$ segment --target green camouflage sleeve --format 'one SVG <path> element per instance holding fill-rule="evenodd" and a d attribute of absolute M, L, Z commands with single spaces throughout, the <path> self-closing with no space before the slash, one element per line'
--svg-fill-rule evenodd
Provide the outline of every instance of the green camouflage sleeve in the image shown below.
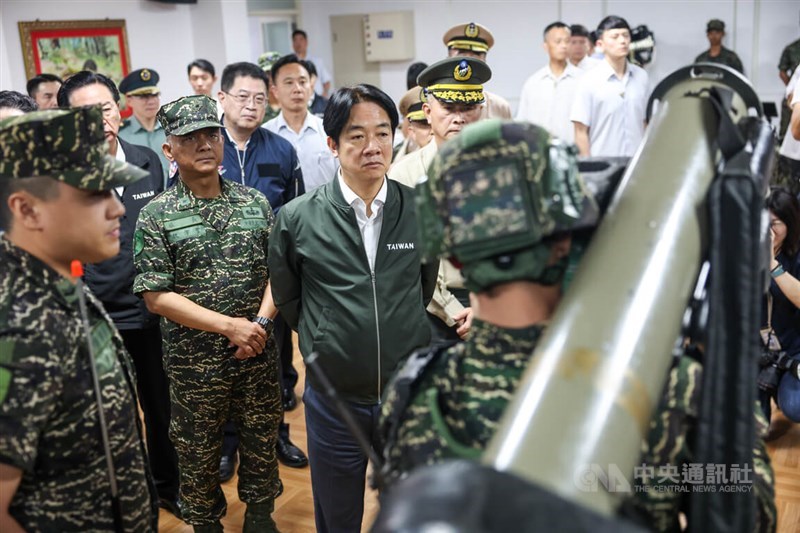
<path fill-rule="evenodd" d="M 0 337 L 0 462 L 30 472 L 36 463 L 39 436 L 54 410 L 63 385 L 61 368 L 57 361 L 55 339 L 44 339 L 44 332 L 30 332 Z"/>
<path fill-rule="evenodd" d="M 266 196 L 253 189 L 253 192 L 257 192 L 259 193 L 257 197 L 264 216 L 267 222 L 267 231 L 265 232 L 264 247 L 264 252 L 267 258 L 268 257 L 269 237 L 275 224 L 275 215 L 274 215 L 270 204 Z"/>
<path fill-rule="evenodd" d="M 146 208 L 153 206 L 152 202 L 140 212 L 134 236 L 134 264 L 136 271 L 136 276 L 133 286 L 133 293 L 138 294 L 151 291 L 172 291 L 174 287 L 174 261 L 170 254 L 167 240 L 164 231 L 163 225 L 151 209 Z"/>

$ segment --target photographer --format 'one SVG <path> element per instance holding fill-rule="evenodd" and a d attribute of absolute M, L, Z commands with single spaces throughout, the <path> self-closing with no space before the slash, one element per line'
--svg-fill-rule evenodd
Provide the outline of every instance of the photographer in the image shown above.
<path fill-rule="evenodd" d="M 773 188 L 766 202 L 770 215 L 770 232 L 772 243 L 772 255 L 770 264 L 771 278 L 770 288 L 765 299 L 765 328 L 761 330 L 766 349 L 761 363 L 762 369 L 759 380 L 761 406 L 769 421 L 771 412 L 771 399 L 775 398 L 777 404 L 787 417 L 796 422 L 800 422 L 800 283 L 800 258 L 797 253 L 800 246 L 800 205 L 795 197 L 784 188 Z"/>

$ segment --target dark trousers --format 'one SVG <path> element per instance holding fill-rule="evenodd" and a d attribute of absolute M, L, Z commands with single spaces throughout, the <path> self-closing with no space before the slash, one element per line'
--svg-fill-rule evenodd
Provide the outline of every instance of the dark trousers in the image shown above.
<path fill-rule="evenodd" d="M 319 533 L 359 533 L 362 524 L 365 481 L 368 458 L 330 401 L 319 392 L 314 390 L 307 382 L 304 394 L 305 413 L 316 527 Z M 377 425 L 381 405 L 364 405 L 347 403 L 360 429 L 368 437 L 374 449 L 378 446 Z"/>
<path fill-rule="evenodd" d="M 125 346 L 131 356 L 136 370 L 138 399 L 144 415 L 146 430 L 146 441 L 150 466 L 159 497 L 173 501 L 178 498 L 179 478 L 177 454 L 169 437 L 170 409 L 168 380 L 164 371 L 161 333 L 158 325 L 147 329 L 119 330 Z"/>
<path fill-rule="evenodd" d="M 282 395 L 285 389 L 294 389 L 298 379 L 298 374 L 292 365 L 293 354 L 292 331 L 279 314 L 275 317 L 273 334 L 279 353 L 279 374 L 281 378 Z M 229 419 L 223 427 L 223 445 L 222 452 L 224 456 L 233 456 L 238 448 L 239 442 L 234 424 Z M 283 413 L 281 417 L 279 436 L 283 439 L 289 439 L 289 425 L 284 423 Z"/>

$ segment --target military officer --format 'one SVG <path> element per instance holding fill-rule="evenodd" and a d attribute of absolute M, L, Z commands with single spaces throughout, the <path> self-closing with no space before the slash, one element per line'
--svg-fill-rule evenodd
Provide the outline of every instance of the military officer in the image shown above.
<path fill-rule="evenodd" d="M 70 264 L 75 260 L 92 263 L 112 258 L 120 252 L 119 221 L 125 210 L 112 189 L 127 186 L 147 176 L 147 172 L 108 156 L 100 106 L 28 113 L 0 121 L 0 228 L 6 232 L 0 236 L 0 441 L 0 531 L 156 531 L 158 514 L 157 497 L 149 473 L 139 418 L 133 366 L 120 337 L 98 299 L 77 280 Z M 112 477 L 116 480 L 117 498 L 112 497 Z M 107 459 L 114 465 L 109 473 Z"/>
<path fill-rule="evenodd" d="M 512 396 L 546 322 L 553 313 L 561 295 L 560 284 L 571 242 L 566 232 L 575 221 L 569 214 L 584 205 L 581 186 L 576 180 L 576 159 L 572 151 L 541 128 L 531 124 L 486 120 L 467 127 L 463 133 L 442 145 L 425 180 L 417 185 L 417 203 L 424 253 L 429 259 L 440 258 L 459 266 L 467 288 L 472 294 L 475 316 L 470 335 L 464 343 L 441 345 L 415 353 L 388 386 L 381 414 L 380 432 L 383 442 L 388 479 L 395 480 L 416 467 L 455 457 L 477 458 L 495 431 L 504 408 Z M 540 215 L 538 205 L 545 205 L 548 186 L 564 192 L 561 202 L 554 203 Z M 557 175 L 564 183 L 545 183 L 549 167 L 574 169 Z M 530 192 L 528 203 L 519 199 L 523 186 Z M 538 220 L 540 227 L 526 227 L 528 220 Z"/>
<path fill-rule="evenodd" d="M 431 128 L 427 121 L 422 107 L 425 97 L 421 87 L 415 86 L 408 90 L 401 99 L 398 105 L 403 121 L 403 131 L 405 138 L 402 144 L 394 151 L 393 162 L 397 161 L 406 155 L 415 151 L 428 145 L 432 138 Z"/>
<path fill-rule="evenodd" d="M 130 72 L 119 84 L 119 92 L 125 95 L 127 104 L 133 112 L 132 116 L 125 120 L 119 130 L 119 137 L 130 144 L 145 146 L 151 149 L 159 155 L 165 178 L 169 176 L 170 163 L 164 155 L 161 147 L 165 140 L 165 134 L 160 123 L 155 119 L 160 106 L 160 90 L 157 85 L 159 80 L 159 75 L 155 70 L 144 68 Z"/>
<path fill-rule="evenodd" d="M 485 26 L 472 22 L 455 25 L 449 29 L 443 37 L 443 41 L 448 50 L 448 57 L 473 57 L 485 61 L 488 52 L 494 44 L 494 36 Z M 494 118 L 511 119 L 512 115 L 509 103 L 499 95 L 484 91 L 485 103 L 481 111 L 481 118 Z"/>
<path fill-rule="evenodd" d="M 390 178 L 412 187 L 426 174 L 440 146 L 447 140 L 459 134 L 464 127 L 481 119 L 481 105 L 486 101 L 482 84 L 491 78 L 491 70 L 483 61 L 470 57 L 452 57 L 433 64 L 419 74 L 418 83 L 424 89 L 425 101 L 422 105 L 422 110 L 432 130 L 433 141 L 423 148 L 408 155 L 393 165 L 388 174 Z M 464 288 L 462 279 L 457 269 L 447 262 L 441 262 L 436 289 L 427 310 L 434 338 L 455 340 L 468 334 L 471 323 L 471 311 L 467 292 Z"/>
<path fill-rule="evenodd" d="M 167 135 L 163 152 L 177 164 L 179 178 L 174 186 L 141 209 L 134 238 L 134 260 L 137 272 L 133 290 L 142 296 L 151 311 L 162 316 L 166 370 L 169 378 L 172 413 L 170 433 L 178 454 L 183 519 L 197 531 L 222 531 L 219 519 L 226 513 L 226 502 L 218 480 L 223 424 L 229 417 L 235 422 L 241 439 L 238 495 L 247 505 L 243 531 L 272 531 L 276 528 L 270 516 L 281 489 L 275 452 L 281 401 L 275 342 L 270 337 L 275 310 L 268 285 L 267 246 L 274 215 L 267 199 L 257 190 L 221 178 L 218 169 L 222 160 L 223 140 L 214 100 L 202 95 L 184 97 L 162 107 L 157 115 Z"/>
<path fill-rule="evenodd" d="M 724 47 L 722 41 L 725 35 L 725 24 L 722 20 L 716 19 L 712 19 L 707 24 L 707 36 L 710 46 L 710 48 L 696 57 L 695 63 L 706 62 L 718 63 L 726 65 L 744 74 L 742 63 L 738 55 L 733 51 Z"/>

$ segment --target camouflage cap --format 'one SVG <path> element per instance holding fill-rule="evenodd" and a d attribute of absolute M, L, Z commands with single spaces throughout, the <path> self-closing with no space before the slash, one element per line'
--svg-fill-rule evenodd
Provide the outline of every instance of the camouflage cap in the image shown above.
<path fill-rule="evenodd" d="M 139 168 L 117 160 L 108 154 L 108 146 L 105 140 L 101 106 L 90 106 L 77 108 L 38 111 L 4 119 L 0 123 L 0 179 L 21 179 L 33 177 L 49 177 L 81 189 L 102 191 L 133 183 L 147 176 L 147 172 Z"/>
<path fill-rule="evenodd" d="M 221 128 L 222 126 L 218 119 L 216 101 L 205 95 L 193 95 L 183 97 L 162 106 L 157 113 L 157 117 L 167 135 L 174 135 L 181 136 L 203 128 Z"/>
<path fill-rule="evenodd" d="M 458 136 L 442 144 L 425 178 L 417 186 L 417 205 L 423 254 L 426 259 L 447 258 L 462 269 L 467 288 L 476 291 L 501 282 L 526 279 L 542 282 L 556 282 L 563 270 L 548 271 L 549 247 L 542 242 L 545 237 L 574 229 L 590 212 L 597 216 L 596 206 L 588 198 L 577 171 L 576 147 L 553 138 L 546 130 L 533 124 L 486 120 L 467 126 Z"/>
<path fill-rule="evenodd" d="M 264 71 L 270 73 L 272 66 L 283 56 L 278 52 L 271 51 L 263 53 L 258 57 L 257 62 L 258 66 Z"/>
<path fill-rule="evenodd" d="M 421 72 L 417 79 L 417 84 L 424 88 L 426 95 L 432 95 L 438 100 L 449 103 L 478 104 L 485 102 L 483 84 L 491 78 L 491 70 L 486 63 L 478 59 L 470 57 L 453 57 L 442 60 L 431 65 Z"/>

